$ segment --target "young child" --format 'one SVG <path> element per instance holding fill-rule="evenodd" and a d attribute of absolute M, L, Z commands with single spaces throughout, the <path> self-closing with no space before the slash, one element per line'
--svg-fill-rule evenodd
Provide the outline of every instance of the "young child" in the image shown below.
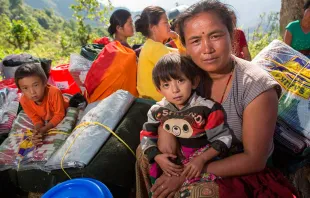
<path fill-rule="evenodd" d="M 49 130 L 55 127 L 61 122 L 65 115 L 65 111 L 69 104 L 67 98 L 64 98 L 61 92 L 57 87 L 47 84 L 47 78 L 40 64 L 36 63 L 30 63 L 19 67 L 15 73 L 15 82 L 17 86 L 23 94 L 21 98 L 20 103 L 23 109 L 32 121 L 34 125 L 34 131 L 33 140 L 34 144 L 40 144 L 42 136 Z"/>
<path fill-rule="evenodd" d="M 186 176 L 187 181 L 195 181 L 200 180 L 205 176 L 201 174 L 207 162 L 213 159 L 218 155 L 226 153 L 231 146 L 232 138 L 231 132 L 227 126 L 224 119 L 224 113 L 220 104 L 196 95 L 194 91 L 199 82 L 198 72 L 194 64 L 190 59 L 183 57 L 175 53 L 170 53 L 159 60 L 153 71 L 152 75 L 154 83 L 157 89 L 165 98 L 151 107 L 148 113 L 148 120 L 144 125 L 140 135 L 142 149 L 151 164 L 150 175 L 153 183 L 160 175 L 160 171 L 156 164 L 158 164 L 161 170 L 167 175 Z M 182 164 L 176 164 L 175 160 L 179 155 L 178 143 L 180 144 L 182 156 Z M 216 177 L 209 174 L 205 180 L 212 180 Z"/>

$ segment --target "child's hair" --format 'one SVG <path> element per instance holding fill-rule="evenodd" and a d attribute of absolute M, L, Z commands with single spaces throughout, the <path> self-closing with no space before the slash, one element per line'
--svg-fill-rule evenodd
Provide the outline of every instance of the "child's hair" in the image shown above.
<path fill-rule="evenodd" d="M 114 12 L 113 13 L 110 18 L 110 25 L 108 29 L 109 34 L 112 36 L 116 33 L 117 29 L 116 31 L 117 26 L 123 27 L 131 15 L 132 14 L 128 11 L 123 9 L 119 9 Z"/>
<path fill-rule="evenodd" d="M 47 82 L 47 78 L 45 73 L 40 64 L 38 63 L 27 63 L 25 64 L 20 66 L 15 72 L 15 83 L 18 88 L 20 88 L 19 85 L 19 80 L 23 79 L 23 78 L 32 76 L 36 76 L 40 77 L 43 83 L 45 83 Z"/>
<path fill-rule="evenodd" d="M 160 89 L 160 83 L 161 81 L 166 82 L 171 80 L 171 78 L 176 79 L 174 80 L 180 79 L 182 75 L 185 75 L 194 85 L 195 79 L 195 78 L 199 76 L 199 72 L 196 67 L 194 62 L 189 58 L 181 55 L 177 53 L 171 53 L 162 57 L 157 63 L 152 72 L 152 75 L 153 81 L 157 89 Z"/>
<path fill-rule="evenodd" d="M 158 25 L 161 15 L 166 13 L 164 9 L 158 6 L 149 6 L 145 8 L 140 16 L 135 22 L 136 32 L 141 32 L 143 36 L 148 37 L 150 36 L 150 31 L 149 29 L 151 25 Z"/>

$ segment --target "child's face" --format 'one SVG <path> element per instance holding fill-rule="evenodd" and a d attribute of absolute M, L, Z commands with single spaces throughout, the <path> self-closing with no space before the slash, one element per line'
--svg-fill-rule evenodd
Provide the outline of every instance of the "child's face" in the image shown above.
<path fill-rule="evenodd" d="M 184 107 L 185 104 L 191 95 L 192 89 L 196 88 L 196 84 L 195 86 L 185 75 L 182 75 L 180 79 L 174 80 L 176 79 L 171 78 L 171 80 L 167 82 L 161 81 L 160 84 L 160 90 L 158 90 L 169 102 L 174 104 L 175 105 L 180 109 Z"/>
<path fill-rule="evenodd" d="M 20 79 L 18 82 L 19 86 L 22 92 L 28 99 L 33 101 L 36 102 L 41 102 L 43 101 L 46 84 L 43 82 L 42 81 L 40 77 L 36 76 L 31 76 Z"/>

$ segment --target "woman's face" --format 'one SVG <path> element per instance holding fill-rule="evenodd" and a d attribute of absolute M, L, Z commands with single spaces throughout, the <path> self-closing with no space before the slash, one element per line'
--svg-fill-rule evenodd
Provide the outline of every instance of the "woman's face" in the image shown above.
<path fill-rule="evenodd" d="M 132 37 L 134 34 L 134 27 L 132 17 L 130 16 L 127 20 L 123 27 L 122 26 L 123 33 L 125 37 Z"/>
<path fill-rule="evenodd" d="M 187 53 L 198 66 L 205 71 L 212 73 L 223 73 L 228 64 L 230 60 L 231 54 L 231 38 L 227 28 L 216 14 L 211 12 L 205 12 L 197 15 L 185 21 L 184 28 L 184 32 L 185 42 Z"/>
<path fill-rule="evenodd" d="M 162 14 L 159 21 L 157 25 L 153 25 L 151 28 L 152 33 L 156 39 L 156 40 L 160 41 L 164 41 L 170 38 L 169 32 L 172 30 L 170 30 L 170 26 L 167 15 L 166 14 Z"/>

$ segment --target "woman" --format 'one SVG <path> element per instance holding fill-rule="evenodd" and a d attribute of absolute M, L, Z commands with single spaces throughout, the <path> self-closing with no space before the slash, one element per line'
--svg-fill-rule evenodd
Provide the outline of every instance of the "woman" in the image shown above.
<path fill-rule="evenodd" d="M 234 145 L 243 145 L 243 150 L 235 147 L 237 152 L 233 152 L 229 157 L 206 164 L 203 170 L 207 173 L 212 173 L 223 178 L 216 182 L 198 183 L 181 187 L 185 180 L 183 176 L 179 177 L 173 176 L 169 177 L 164 174 L 158 178 L 151 189 L 154 197 L 199 197 L 199 195 L 207 197 L 229 197 L 272 197 L 276 194 L 280 197 L 292 197 L 290 186 L 281 174 L 265 168 L 267 160 L 271 155 L 273 150 L 273 136 L 277 115 L 278 98 L 281 91 L 280 87 L 267 72 L 249 62 L 231 55 L 233 31 L 234 26 L 228 8 L 222 3 L 216 0 L 198 2 L 181 14 L 178 20 L 181 40 L 185 47 L 188 54 L 200 69 L 205 72 L 206 78 L 202 80 L 199 91 L 202 96 L 219 102 L 223 101 L 222 105 L 226 113 L 228 124 L 234 135 Z M 145 171 L 145 165 L 140 161 L 136 164 L 141 167 L 137 172 L 137 176 Z M 137 148 L 138 160 L 142 159 Z M 141 184 L 148 188 L 148 184 Z"/>
<path fill-rule="evenodd" d="M 131 37 L 134 35 L 134 31 L 133 22 L 131 15 L 129 11 L 122 9 L 118 9 L 120 10 L 117 10 L 111 15 L 110 20 L 110 25 L 108 29 L 109 34 L 116 40 L 123 44 L 125 46 L 130 48 L 129 44 L 127 42 L 127 38 Z"/>
<path fill-rule="evenodd" d="M 233 22 L 234 26 L 233 39 L 233 44 L 232 46 L 233 54 L 238 57 L 246 60 L 251 61 L 251 56 L 248 47 L 244 32 L 240 29 L 236 27 L 237 25 L 237 21 L 235 13 L 232 11 L 231 10 L 231 15 Z"/>
<path fill-rule="evenodd" d="M 171 31 L 167 16 L 165 11 L 163 8 L 156 6 L 150 6 L 144 9 L 140 17 L 135 22 L 136 32 L 141 32 L 147 39 L 142 48 L 139 57 L 137 79 L 137 88 L 140 97 L 153 99 L 157 101 L 161 100 L 163 96 L 157 91 L 152 81 L 152 71 L 155 65 L 162 56 L 169 53 L 174 52 L 178 53 L 177 49 L 170 48 L 165 46 L 164 43 L 170 38 L 174 39 L 175 42 L 179 49 L 182 49 L 182 45 L 176 33 Z"/>
<path fill-rule="evenodd" d="M 299 20 L 292 22 L 287 25 L 284 37 L 284 42 L 288 45 L 289 45 L 294 49 L 304 54 L 305 55 L 310 58 L 310 0 L 308 0 L 304 5 L 304 12 L 303 17 L 301 21 Z"/>

